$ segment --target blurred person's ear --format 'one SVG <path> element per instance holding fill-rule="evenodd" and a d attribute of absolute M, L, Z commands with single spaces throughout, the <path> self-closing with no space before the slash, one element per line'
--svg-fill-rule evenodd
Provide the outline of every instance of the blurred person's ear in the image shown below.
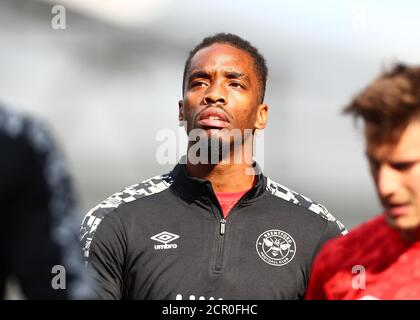
<path fill-rule="evenodd" d="M 183 100 L 179 100 L 178 104 L 179 106 L 179 115 L 178 117 L 180 122 L 184 121 L 184 113 L 183 104 Z"/>
<path fill-rule="evenodd" d="M 257 115 L 256 120 L 254 126 L 255 129 L 264 129 L 266 125 L 268 116 L 268 109 L 269 109 L 268 105 L 263 103 L 264 104 L 260 104 L 257 108 Z"/>

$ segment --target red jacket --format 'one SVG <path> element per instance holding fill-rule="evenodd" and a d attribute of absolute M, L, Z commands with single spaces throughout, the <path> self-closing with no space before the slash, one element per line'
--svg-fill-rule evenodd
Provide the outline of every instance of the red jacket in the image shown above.
<path fill-rule="evenodd" d="M 383 216 L 378 216 L 361 225 L 344 236 L 328 241 L 323 247 L 317 256 L 312 267 L 306 299 L 420 299 L 420 242 L 410 243 L 404 242 L 397 232 L 393 230 L 387 225 Z"/>

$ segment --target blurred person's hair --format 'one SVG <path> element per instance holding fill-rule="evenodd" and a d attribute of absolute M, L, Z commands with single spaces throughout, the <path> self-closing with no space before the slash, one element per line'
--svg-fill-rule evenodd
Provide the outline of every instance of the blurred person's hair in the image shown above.
<path fill-rule="evenodd" d="M 360 118 L 364 119 L 369 138 L 373 143 L 383 144 L 381 143 L 392 144 L 397 142 L 401 134 L 414 117 L 420 119 L 420 67 L 410 67 L 403 64 L 399 63 L 393 65 L 390 69 L 385 71 L 356 96 L 349 105 L 344 108 L 344 113 L 353 115 L 355 119 Z"/>
<path fill-rule="evenodd" d="M 234 47 L 242 50 L 250 54 L 253 59 L 257 73 L 260 84 L 260 97 L 261 103 L 264 99 L 268 70 L 265 59 L 253 45 L 249 42 L 236 35 L 229 33 L 219 33 L 205 38 L 191 50 L 185 64 L 183 76 L 182 87 L 182 91 L 184 94 L 185 86 L 185 78 L 190 66 L 191 60 L 196 53 L 200 50 L 204 48 L 208 47 L 216 43 L 224 44 L 228 44 Z"/>

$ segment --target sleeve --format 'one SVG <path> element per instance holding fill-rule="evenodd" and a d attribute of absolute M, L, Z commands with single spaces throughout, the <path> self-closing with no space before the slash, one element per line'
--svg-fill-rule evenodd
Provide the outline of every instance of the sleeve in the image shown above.
<path fill-rule="evenodd" d="M 105 216 L 97 227 L 91 242 L 88 257 L 88 267 L 93 277 L 95 294 L 98 299 L 113 300 L 123 299 L 125 290 L 124 283 L 124 262 L 126 254 L 127 242 L 126 237 L 126 233 L 116 210 L 114 210 Z"/>
<path fill-rule="evenodd" d="M 326 241 L 336 237 L 341 236 L 343 235 L 342 230 L 336 222 L 329 221 L 326 229 L 325 230 L 323 235 L 319 242 L 317 247 L 317 251 L 319 251 Z"/>
<path fill-rule="evenodd" d="M 324 286 L 325 283 L 326 267 L 328 263 L 323 255 L 322 250 L 321 250 L 320 254 L 316 257 L 312 267 L 309 279 L 308 286 L 304 299 L 307 300 L 326 300 L 327 298 Z"/>
<path fill-rule="evenodd" d="M 321 300 L 326 299 L 326 295 L 324 289 L 325 278 L 327 273 L 328 257 L 325 253 L 325 244 L 330 240 L 337 237 L 342 235 L 340 228 L 337 228 L 337 224 L 329 221 L 326 229 L 323 235 L 320 239 L 315 249 L 313 262 L 311 268 L 308 285 L 305 296 L 305 300 Z"/>
<path fill-rule="evenodd" d="M 15 203 L 12 211 L 8 255 L 10 274 L 16 278 L 26 298 L 31 299 L 83 299 L 91 297 L 91 290 L 89 286 L 89 280 L 84 269 L 82 256 L 78 240 L 78 228 L 77 213 L 71 181 L 62 157 L 51 137 L 45 129 L 35 122 L 28 121 L 25 128 L 24 139 L 16 142 L 24 145 L 23 151 L 20 155 L 24 158 L 16 173 L 16 178 L 20 183 L 13 192 Z"/>

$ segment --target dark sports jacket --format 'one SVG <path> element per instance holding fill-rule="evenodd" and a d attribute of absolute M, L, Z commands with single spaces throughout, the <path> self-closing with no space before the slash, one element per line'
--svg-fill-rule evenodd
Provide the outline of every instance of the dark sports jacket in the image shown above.
<path fill-rule="evenodd" d="M 62 156 L 48 131 L 38 121 L 7 109 L 0 105 L 0 198 L 2 206 L 0 213 L 1 222 L 0 243 L 0 300 L 4 298 L 6 282 L 12 278 L 16 280 L 26 299 L 82 299 L 90 297 L 89 281 L 84 268 L 83 259 L 78 240 L 79 227 L 77 209 L 70 177 Z"/>
<path fill-rule="evenodd" d="M 260 174 L 254 187 L 243 196 L 225 219 L 210 182 L 189 176 L 185 165 L 179 164 L 168 174 L 158 176 L 129 187 L 107 199 L 89 212 L 82 223 L 81 240 L 85 256 L 94 273 L 97 296 L 103 299 L 301 299 L 305 293 L 311 265 L 315 255 L 325 241 L 337 235 L 346 233 L 346 228 L 323 207 Z"/>

